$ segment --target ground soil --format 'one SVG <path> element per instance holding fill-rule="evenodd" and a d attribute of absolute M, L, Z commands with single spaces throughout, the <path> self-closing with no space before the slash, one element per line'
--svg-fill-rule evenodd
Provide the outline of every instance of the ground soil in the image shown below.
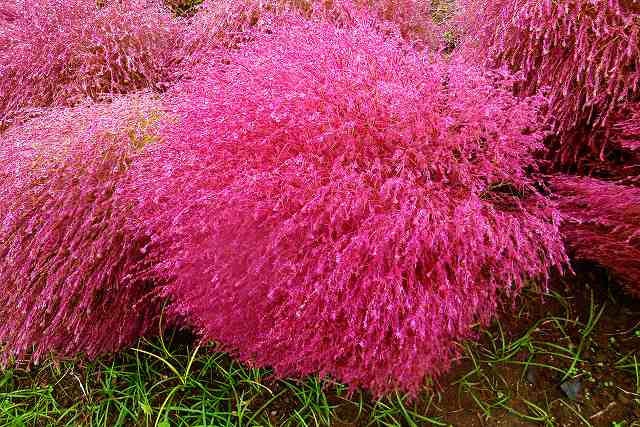
<path fill-rule="evenodd" d="M 520 312 L 506 311 L 500 315 L 501 326 L 508 342 L 522 337 L 537 320 L 552 316 L 575 319 L 586 324 L 591 308 L 604 309 L 598 322 L 584 345 L 573 384 L 579 386 L 577 394 L 572 400 L 561 387 L 563 374 L 548 369 L 534 367 L 524 370 L 522 365 L 504 364 L 497 366 L 481 365 L 485 383 L 494 382 L 499 385 L 502 393 L 510 396 L 509 406 L 522 414 L 531 414 L 524 402 L 529 401 L 546 410 L 551 417 L 547 425 L 568 426 L 608 426 L 640 426 L 640 402 L 636 393 L 637 381 L 634 374 L 617 368 L 623 355 L 635 355 L 640 362 L 640 301 L 631 299 L 604 271 L 589 265 L 576 265 L 574 275 L 557 276 L 550 282 L 550 290 L 564 296 L 564 301 L 548 297 L 541 300 L 530 300 L 528 295 L 516 305 L 524 308 Z M 424 413 L 455 426 L 473 427 L 498 426 L 530 426 L 545 425 L 541 422 L 529 422 L 505 409 L 496 408 L 491 410 L 491 415 L 488 419 L 469 394 L 456 383 L 475 367 L 470 358 L 463 358 L 440 382 L 438 403 L 428 405 L 423 401 Z M 532 336 L 538 340 L 565 345 L 578 345 L 583 327 L 566 328 L 564 336 L 550 321 L 541 323 Z M 536 363 L 567 369 L 571 363 L 548 355 L 534 359 Z M 480 400 L 485 403 L 496 401 L 496 393 L 480 383 L 477 389 Z M 480 347 L 490 348 L 492 339 L 486 336 L 480 339 Z M 524 349 L 513 358 L 524 362 L 529 356 Z M 337 422 L 340 427 L 367 425 L 356 422 Z M 497 335 L 497 327 L 493 326 L 492 331 Z M 347 412 L 343 419 L 348 419 Z"/>
<path fill-rule="evenodd" d="M 475 362 L 467 355 L 457 362 L 448 374 L 431 387 L 431 392 L 406 405 L 416 414 L 431 417 L 447 425 L 467 427 L 483 426 L 583 426 L 640 427 L 640 397 L 638 393 L 639 380 L 631 369 L 620 369 L 620 365 L 633 360 L 633 355 L 640 363 L 640 300 L 631 300 L 605 272 L 591 266 L 575 266 L 576 274 L 552 278 L 548 289 L 560 297 L 542 297 L 534 292 L 528 292 L 512 307 L 505 309 L 499 317 L 500 322 L 489 328 L 489 334 L 483 334 L 477 343 L 469 343 Z M 569 369 L 572 361 L 529 350 L 524 345 L 504 363 L 490 363 L 483 359 L 483 349 L 491 349 L 503 342 L 510 345 L 531 331 L 530 338 L 538 343 L 550 343 L 569 348 L 584 344 L 579 350 L 580 359 L 571 378 L 564 378 L 560 371 Z M 354 427 L 377 425 L 372 420 L 375 402 L 365 395 L 362 407 L 349 400 L 328 385 L 325 390 L 328 404 L 334 408 L 332 425 L 338 427 Z M 31 375 L 16 376 L 14 386 L 21 389 L 34 384 L 44 386 L 51 385 L 57 401 L 65 407 L 83 399 L 73 377 L 55 378 L 48 369 L 33 370 Z M 266 379 L 265 384 L 275 393 L 283 392 L 279 398 L 268 405 L 267 415 L 275 426 L 300 408 L 300 402 L 293 392 L 277 381 Z M 186 346 L 193 346 L 194 337 L 187 333 L 173 338 L 172 351 L 187 354 Z M 547 422 L 532 422 L 515 415 L 513 411 L 530 416 L 538 416 L 527 402 L 533 403 L 548 415 Z M 592 330 L 583 341 L 587 320 L 602 309 L 601 316 Z M 423 419 L 407 421 L 397 416 L 399 426 L 433 425 Z M 264 401 L 257 399 L 251 405 L 255 411 L 268 401 L 266 395 Z M 525 361 L 558 368 L 528 367 L 522 365 Z M 574 386 L 569 395 L 562 385 L 567 383 Z M 491 410 L 483 411 L 477 400 Z M 496 343 L 500 329 L 504 338 Z M 467 389 L 460 383 L 464 378 L 467 382 Z M 68 394 L 75 389 L 78 395 Z"/>

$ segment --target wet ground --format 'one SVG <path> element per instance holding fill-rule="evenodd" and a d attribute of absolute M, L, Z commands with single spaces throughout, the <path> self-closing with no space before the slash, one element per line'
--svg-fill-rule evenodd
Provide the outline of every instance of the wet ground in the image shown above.
<path fill-rule="evenodd" d="M 479 340 L 461 344 L 462 358 L 447 375 L 413 402 L 398 393 L 376 402 L 362 392 L 348 395 L 346 389 L 317 379 L 277 381 L 271 378 L 268 371 L 248 369 L 234 362 L 226 355 L 203 349 L 195 357 L 193 336 L 186 333 L 167 332 L 165 341 L 146 341 L 138 347 L 92 363 L 77 360 L 57 366 L 50 364 L 28 371 L 17 369 L 0 372 L 0 425 L 197 425 L 199 407 L 215 421 L 206 425 L 271 425 L 276 426 L 329 425 L 340 427 L 379 425 L 393 426 L 450 425 L 467 427 L 482 426 L 587 426 L 640 427 L 640 301 L 630 299 L 604 271 L 586 265 L 574 267 L 577 274 L 554 278 L 546 292 L 530 287 L 513 307 L 508 307 L 488 330 L 479 332 Z M 160 415 L 169 423 L 163 424 Z"/>

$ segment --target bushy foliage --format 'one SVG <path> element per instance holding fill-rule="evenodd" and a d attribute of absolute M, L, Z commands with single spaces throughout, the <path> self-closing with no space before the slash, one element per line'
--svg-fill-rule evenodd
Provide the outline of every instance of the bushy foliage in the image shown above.
<path fill-rule="evenodd" d="M 613 127 L 617 134 L 616 143 L 622 147 L 633 152 L 640 151 L 640 102 L 639 102 L 630 106 L 622 117 L 617 122 Z M 640 171 L 636 174 L 640 177 Z"/>
<path fill-rule="evenodd" d="M 422 48 L 426 47 L 433 48 L 439 44 L 436 28 L 430 16 L 430 2 L 423 0 L 254 0 L 229 1 L 207 0 L 199 7 L 197 14 L 190 20 L 190 24 L 183 37 L 184 42 L 180 56 L 183 62 L 182 66 L 178 71 L 181 77 L 187 74 L 198 74 L 198 70 L 189 69 L 196 64 L 205 63 L 222 48 L 236 48 L 251 39 L 253 33 L 257 30 L 268 32 L 272 31 L 270 22 L 274 15 L 294 13 L 311 20 L 319 20 L 329 22 L 341 27 L 353 25 L 359 16 L 366 15 L 375 16 L 378 20 L 376 30 L 390 33 L 399 32 L 416 47 Z"/>
<path fill-rule="evenodd" d="M 637 263 L 638 248 L 634 239 L 639 229 L 634 217 L 637 213 L 637 188 L 640 184 L 640 35 L 640 3 L 634 0 L 502 0 L 489 2 L 481 0 L 461 0 L 461 24 L 467 39 L 462 47 L 462 54 L 486 61 L 493 66 L 506 65 L 522 74 L 517 93 L 527 96 L 543 90 L 548 98 L 546 121 L 551 131 L 546 142 L 551 161 L 549 172 L 560 171 L 576 175 L 553 179 L 565 220 L 563 235 L 576 259 L 588 259 L 608 267 L 627 283 L 638 283 L 640 276 Z"/>
<path fill-rule="evenodd" d="M 562 230 L 574 258 L 578 259 L 594 261 L 609 269 L 624 283 L 631 294 L 640 297 L 640 189 L 585 177 L 557 176 L 552 181 L 552 186 L 557 195 L 564 219 Z"/>
<path fill-rule="evenodd" d="M 354 0 L 355 4 L 364 7 L 374 15 L 381 19 L 392 23 L 398 26 L 403 37 L 419 48 L 436 46 L 437 40 L 437 31 L 432 20 L 431 13 L 431 0 Z"/>
<path fill-rule="evenodd" d="M 462 0 L 463 22 L 467 35 L 466 54 L 485 57 L 495 65 L 508 65 L 514 71 L 521 71 L 523 75 L 520 91 L 528 95 L 547 87 L 549 99 L 548 122 L 557 137 L 553 142 L 551 154 L 558 165 L 569 165 L 583 172 L 587 172 L 591 163 L 610 159 L 619 149 L 611 138 L 616 116 L 640 99 L 640 3 L 634 0 L 502 0 L 496 1 Z"/>
<path fill-rule="evenodd" d="M 534 101 L 513 98 L 507 77 L 458 63 L 445 63 L 407 47 L 401 38 L 381 35 L 369 21 L 341 29 L 327 23 L 307 21 L 286 15 L 278 19 L 274 34 L 257 34 L 253 43 L 213 61 L 199 79 L 182 82 L 170 90 L 166 103 L 178 120 L 168 123 L 161 132 L 166 143 L 149 146 L 145 160 L 137 163 L 130 197 L 143 201 L 137 227 L 154 230 L 153 238 L 165 259 L 155 270 L 168 283 L 166 294 L 172 298 L 171 311 L 189 320 L 204 339 L 215 339 L 244 360 L 274 367 L 277 375 L 329 374 L 354 386 L 365 386 L 377 394 L 402 387 L 416 393 L 425 377 L 444 373 L 457 353 L 455 341 L 470 336 L 472 323 L 489 321 L 505 295 L 515 295 L 526 280 L 564 262 L 563 248 L 558 236 L 556 212 L 526 174 L 536 166 L 530 152 L 540 146 Z"/>
<path fill-rule="evenodd" d="M 51 351 L 58 356 L 72 356 L 79 351 L 91 356 L 114 350 L 150 329 L 158 313 L 158 303 L 150 298 L 153 284 L 139 277 L 152 263 L 143 254 L 149 238 L 142 230 L 125 230 L 126 218 L 136 214 L 119 187 L 131 179 L 127 171 L 144 144 L 151 142 L 158 103 L 146 97 L 137 97 L 117 99 L 110 105 L 85 105 L 71 109 L 55 109 L 21 125 L 12 126 L 0 137 L 0 295 L 0 339 L 2 364 L 25 356 L 36 362 Z"/>
<path fill-rule="evenodd" d="M 0 129 L 7 126 L 27 108 L 72 105 L 87 97 L 97 99 L 104 95 L 123 94 L 146 88 L 160 91 L 165 89 L 178 39 L 176 34 L 180 28 L 170 15 L 153 1 L 131 0 L 102 2 L 98 7 L 96 0 L 10 0 L 0 7 L 0 16 L 11 16 L 9 25 L 0 25 Z"/>
<path fill-rule="evenodd" d="M 8 25 L 16 19 L 19 15 L 16 6 L 8 2 L 3 3 L 5 4 L 0 5 L 0 21 L 4 25 Z"/>

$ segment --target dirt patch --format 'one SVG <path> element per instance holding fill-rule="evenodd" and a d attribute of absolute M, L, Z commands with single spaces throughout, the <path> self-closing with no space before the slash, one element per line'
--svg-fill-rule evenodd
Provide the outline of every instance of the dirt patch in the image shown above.
<path fill-rule="evenodd" d="M 19 421 L 24 425 L 46 425 L 54 420 L 61 425 L 91 425 L 97 418 L 110 425 L 153 425 L 163 417 L 172 425 L 190 425 L 198 411 L 211 414 L 213 425 L 329 425 L 337 427 L 354 427 L 376 425 L 399 426 L 582 426 L 640 427 L 640 301 L 631 300 L 603 271 L 579 264 L 575 276 L 555 277 L 545 295 L 533 288 L 528 289 L 514 306 L 505 310 L 488 330 L 479 332 L 479 340 L 462 344 L 463 355 L 450 372 L 412 402 L 402 395 L 391 395 L 377 402 L 364 392 L 348 394 L 346 388 L 315 379 L 276 381 L 268 370 L 253 370 L 239 364 L 227 355 L 215 352 L 213 346 L 201 349 L 193 356 L 196 345 L 194 336 L 185 331 L 168 331 L 161 340 L 142 341 L 138 348 L 122 352 L 93 363 L 78 360 L 36 367 L 30 371 L 16 369 L 0 372 L 0 424 Z M 190 365 L 188 381 L 184 371 Z"/>
<path fill-rule="evenodd" d="M 606 272 L 584 265 L 578 265 L 574 276 L 553 279 L 549 291 L 553 295 L 536 302 L 528 292 L 518 305 L 523 309 L 517 313 L 503 313 L 495 324 L 458 366 L 447 375 L 441 397 L 440 414 L 447 422 L 457 426 L 514 426 L 537 425 L 584 426 L 587 422 L 594 426 L 630 425 L 635 421 L 640 421 L 640 402 L 638 392 L 637 363 L 640 359 L 640 303 L 623 294 L 615 283 L 610 283 Z"/>

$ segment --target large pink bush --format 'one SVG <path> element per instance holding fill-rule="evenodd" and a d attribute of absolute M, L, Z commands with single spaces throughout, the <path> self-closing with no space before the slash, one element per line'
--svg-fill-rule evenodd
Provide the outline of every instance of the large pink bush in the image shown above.
<path fill-rule="evenodd" d="M 152 238 L 165 259 L 156 269 L 173 301 L 171 311 L 187 319 L 203 338 L 217 340 L 244 360 L 274 367 L 277 375 L 329 374 L 354 386 L 365 386 L 377 394 L 401 387 L 416 393 L 426 376 L 436 376 L 447 369 L 458 352 L 455 342 L 471 335 L 471 324 L 489 321 L 504 298 L 518 293 L 525 281 L 565 262 L 558 233 L 556 210 L 536 189 L 528 174 L 536 166 L 530 153 L 541 145 L 533 102 L 512 97 L 507 77 L 458 63 L 445 63 L 409 48 L 400 38 L 380 35 L 370 23 L 362 22 L 347 29 L 286 16 L 274 19 L 275 33 L 258 35 L 246 48 L 217 57 L 199 79 L 179 84 L 170 91 L 167 102 L 176 118 L 161 130 L 165 142 L 148 147 L 146 160 L 136 163 L 131 198 L 144 201 L 134 222 L 140 228 L 155 230 Z"/>
<path fill-rule="evenodd" d="M 50 352 L 60 356 L 72 356 L 79 351 L 91 356 L 114 350 L 149 330 L 157 316 L 159 305 L 150 295 L 154 285 L 141 276 L 152 264 L 143 252 L 150 239 L 142 230 L 126 230 L 125 225 L 128 217 L 137 213 L 120 188 L 131 178 L 128 169 L 145 144 L 152 142 L 159 105 L 147 96 L 117 99 L 110 105 L 85 105 L 71 109 L 55 109 L 21 125 L 13 126 L 0 137 L 0 295 L 0 342 L 2 363 L 25 356 L 36 362 Z"/>
<path fill-rule="evenodd" d="M 595 261 L 611 270 L 625 285 L 631 294 L 640 298 L 640 189 L 585 177 L 556 176 L 552 181 L 552 187 L 557 194 L 564 220 L 562 230 L 574 258 Z"/>
<path fill-rule="evenodd" d="M 555 179 L 554 184 L 565 219 L 563 229 L 565 240 L 576 258 L 595 261 L 609 268 L 627 283 L 640 282 L 640 271 L 633 261 L 637 255 L 637 246 L 634 238 L 640 231 L 640 226 L 632 219 L 637 213 L 637 188 L 640 184 L 640 50 L 640 3 L 632 0 L 502 0 L 489 2 L 481 0 L 462 0 L 461 24 L 466 37 L 460 53 L 497 66 L 506 65 L 522 74 L 517 93 L 524 95 L 544 91 L 548 97 L 546 120 L 550 133 L 546 141 L 550 160 L 548 172 L 564 172 L 575 175 Z"/>
<path fill-rule="evenodd" d="M 547 87 L 549 98 L 548 122 L 557 137 L 553 141 L 551 153 L 557 164 L 568 165 L 587 172 L 594 163 L 612 159 L 620 148 L 611 137 L 616 116 L 640 99 L 640 3 L 632 0 L 504 0 L 496 1 L 474 0 L 461 0 L 464 17 L 462 21 L 466 35 L 466 55 L 475 55 L 496 65 L 508 65 L 514 71 L 522 71 L 521 92 L 529 95 Z"/>
<path fill-rule="evenodd" d="M 36 107 L 72 105 L 87 97 L 94 99 L 107 95 L 128 93 L 145 88 L 161 91 L 165 89 L 175 60 L 174 53 L 180 41 L 178 34 L 181 27 L 169 14 L 153 1 L 140 0 L 108 1 L 98 8 L 96 0 L 12 0 L 0 6 L 0 23 L 3 15 L 10 23 L 0 27 L 0 129 L 7 126 L 26 110 Z"/>

